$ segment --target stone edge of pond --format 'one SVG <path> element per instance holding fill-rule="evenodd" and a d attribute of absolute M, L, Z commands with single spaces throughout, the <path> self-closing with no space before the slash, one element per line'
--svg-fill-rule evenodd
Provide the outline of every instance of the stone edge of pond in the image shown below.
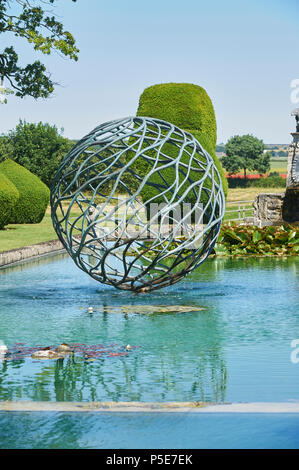
<path fill-rule="evenodd" d="M 284 402 L 272 403 L 264 402 L 242 403 L 219 403 L 197 402 L 96 402 L 55 402 L 15 401 L 2 401 L 0 404 L 0 412 L 6 411 L 9 412 L 102 412 L 173 412 L 228 413 L 299 413 L 299 402 L 293 403 Z"/>
<path fill-rule="evenodd" d="M 32 259 L 43 256 L 48 254 L 55 253 L 63 252 L 64 250 L 62 243 L 58 239 L 40 243 L 3 252 L 0 252 L 0 268 L 12 265 L 23 261 Z"/>

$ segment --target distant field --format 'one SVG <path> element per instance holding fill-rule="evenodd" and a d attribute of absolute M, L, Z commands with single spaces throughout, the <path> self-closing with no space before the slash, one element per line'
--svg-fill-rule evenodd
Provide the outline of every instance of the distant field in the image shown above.
<path fill-rule="evenodd" d="M 274 158 L 276 159 L 271 159 L 271 169 L 272 171 L 276 171 L 280 173 L 286 173 L 287 169 L 287 159 L 282 159 Z"/>
<path fill-rule="evenodd" d="M 271 169 L 270 167 L 270 172 L 274 172 L 273 171 L 277 172 L 281 174 L 286 174 L 287 170 L 287 158 L 272 158 L 270 161 Z M 248 175 L 251 174 L 258 174 L 258 172 L 254 171 L 247 171 Z M 242 170 L 239 174 L 243 174 Z M 224 161 L 225 158 L 226 157 L 222 157 Z"/>

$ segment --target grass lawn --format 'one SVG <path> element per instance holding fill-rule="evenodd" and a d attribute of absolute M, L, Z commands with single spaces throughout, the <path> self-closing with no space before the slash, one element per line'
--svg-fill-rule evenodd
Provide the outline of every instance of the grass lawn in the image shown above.
<path fill-rule="evenodd" d="M 53 228 L 50 213 L 50 208 L 48 208 L 45 216 L 42 222 L 37 224 L 8 225 L 4 230 L 0 230 L 0 252 L 6 251 L 51 240 L 58 239 Z M 252 200 L 260 193 L 268 192 L 269 193 L 277 193 L 284 192 L 283 188 L 253 188 L 230 188 L 228 192 L 227 205 L 227 209 L 235 209 L 236 206 L 228 204 L 231 202 Z M 234 213 L 229 213 L 224 219 L 238 217 L 238 212 Z M 246 215 L 250 216 L 252 211 L 246 211 Z M 245 206 L 250 208 L 251 204 Z"/>
<path fill-rule="evenodd" d="M 284 188 L 266 188 L 250 187 L 248 188 L 229 188 L 228 193 L 227 199 L 227 203 L 235 201 L 244 201 L 251 200 L 255 199 L 256 196 L 261 193 L 282 193 L 285 191 Z"/>
<path fill-rule="evenodd" d="M 48 209 L 44 218 L 41 223 L 37 224 L 8 225 L 4 230 L 0 230 L 0 252 L 6 251 L 46 241 L 53 240 L 57 238 L 56 234 L 53 228 L 50 214 L 50 210 Z"/>

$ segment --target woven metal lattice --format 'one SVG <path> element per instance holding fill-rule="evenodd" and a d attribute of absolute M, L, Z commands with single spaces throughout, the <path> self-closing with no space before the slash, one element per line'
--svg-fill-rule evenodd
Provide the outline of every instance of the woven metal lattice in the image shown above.
<path fill-rule="evenodd" d="M 78 142 L 64 158 L 54 179 L 51 196 L 52 221 L 59 238 L 77 266 L 98 281 L 122 289 L 144 292 L 164 287 L 176 283 L 202 263 L 211 252 L 218 236 L 224 212 L 225 201 L 220 176 L 212 158 L 192 135 L 165 121 L 142 117 L 129 117 L 102 124 Z"/>

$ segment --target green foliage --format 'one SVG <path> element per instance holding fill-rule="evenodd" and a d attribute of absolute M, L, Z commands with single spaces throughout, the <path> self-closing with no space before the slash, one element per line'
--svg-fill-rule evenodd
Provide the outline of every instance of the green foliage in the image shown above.
<path fill-rule="evenodd" d="M 272 188 L 277 187 L 285 188 L 286 186 L 286 179 L 282 178 L 277 172 L 272 172 L 265 178 L 261 178 L 257 180 L 253 180 L 250 185 L 256 187 Z"/>
<path fill-rule="evenodd" d="M 145 89 L 140 97 L 137 115 L 148 117 L 152 117 L 170 122 L 194 135 L 204 148 L 212 157 L 219 172 L 222 182 L 225 194 L 226 196 L 228 187 L 223 169 L 215 153 L 216 139 L 217 135 L 215 114 L 212 102 L 204 89 L 196 85 L 185 83 L 167 83 L 165 84 L 155 85 Z M 174 168 L 170 168 L 162 171 L 163 179 L 157 174 L 151 177 L 142 193 L 143 199 L 147 200 L 157 195 L 156 183 L 162 184 L 167 189 L 174 180 L 175 172 Z M 138 162 L 138 169 L 133 168 L 142 177 L 147 174 L 150 169 L 150 165 L 145 162 Z M 178 155 L 178 148 L 171 144 L 165 144 L 163 151 L 174 158 Z M 184 202 L 195 203 L 195 198 L 194 193 L 190 192 Z M 199 177 L 199 173 L 195 172 L 191 172 L 189 177 L 195 182 Z M 187 181 L 182 187 L 179 193 L 181 196 L 191 183 Z M 203 192 L 201 203 L 205 204 L 209 196 L 207 192 Z M 181 157 L 184 163 L 188 163 L 189 157 L 187 153 Z M 212 183 L 208 178 L 205 183 L 208 189 L 212 188 Z M 164 202 L 163 197 L 154 199 L 156 203 Z M 180 174 L 180 183 L 184 179 Z M 166 196 L 171 197 L 171 190 Z M 198 154 L 196 158 L 200 158 Z"/>
<path fill-rule="evenodd" d="M 216 155 L 215 151 L 212 144 L 206 135 L 201 134 L 197 131 L 192 130 L 194 131 L 190 131 L 203 147 L 210 155 L 213 159 L 216 167 L 219 173 L 222 182 L 223 190 L 226 198 L 227 195 L 228 189 L 228 184 L 226 176 L 220 161 Z"/>
<path fill-rule="evenodd" d="M 59 53 L 74 60 L 78 60 L 78 50 L 76 46 L 75 41 L 71 33 L 65 30 L 62 23 L 57 20 L 53 15 L 50 16 L 48 9 L 49 5 L 55 3 L 55 0 L 43 0 L 32 2 L 25 0 L 19 0 L 15 3 L 8 0 L 1 0 L 0 5 L 0 34 L 9 33 L 24 39 L 33 46 L 35 51 L 39 51 L 47 55 L 54 51 Z M 15 91 L 16 96 L 23 98 L 28 95 L 37 98 L 41 97 L 46 98 L 54 91 L 54 84 L 46 70 L 46 67 L 38 60 L 24 67 L 19 64 L 19 57 L 13 46 L 8 46 L 0 54 L 0 63 L 1 77 L 7 80 L 10 85 Z"/>
<path fill-rule="evenodd" d="M 10 218 L 10 223 L 14 223 L 18 224 L 25 223 L 39 223 L 43 218 L 49 202 L 50 190 L 36 176 L 26 169 L 12 160 L 8 159 L 0 164 L 0 173 L 3 173 L 15 186 L 19 193 L 19 199 L 14 207 L 13 211 Z"/>
<path fill-rule="evenodd" d="M 280 176 L 278 172 L 271 172 L 267 177 L 256 179 L 232 178 L 227 179 L 229 188 L 234 188 L 240 187 L 244 188 L 253 187 L 276 188 L 280 187 L 285 189 L 286 185 L 286 180 Z"/>
<path fill-rule="evenodd" d="M 218 239 L 215 251 L 217 255 L 222 255 L 245 256 L 251 255 L 258 256 L 275 256 L 298 255 L 299 251 L 299 229 L 290 225 L 276 226 L 268 226 L 261 228 L 250 225 L 239 225 L 232 222 L 222 224 L 220 235 Z"/>
<path fill-rule="evenodd" d="M 231 174 L 234 174 L 243 169 L 245 178 L 247 170 L 257 171 L 261 174 L 270 170 L 270 162 L 271 152 L 263 153 L 265 149 L 265 145 L 263 141 L 251 135 L 247 134 L 242 136 L 234 136 L 226 143 L 226 154 L 227 156 L 222 159 L 222 164 L 227 171 Z"/>
<path fill-rule="evenodd" d="M 4 174 L 0 172 L 0 229 L 3 229 L 5 225 L 9 223 L 14 208 L 19 198 L 19 193 L 14 185 Z"/>
<path fill-rule="evenodd" d="M 186 83 L 165 83 L 151 86 L 145 89 L 140 98 L 137 116 L 151 117 L 167 121 L 185 130 L 192 129 L 200 132 L 200 134 L 207 136 L 215 151 L 217 134 L 215 114 L 212 102 L 204 89 L 197 85 Z"/>
<path fill-rule="evenodd" d="M 30 123 L 20 120 L 15 130 L 10 131 L 6 137 L 2 137 L 4 143 L 1 148 L 1 138 L 0 141 L 0 162 L 8 157 L 24 167 L 41 179 L 49 187 L 58 168 L 60 162 L 63 157 L 70 149 L 74 143 L 60 135 L 57 128 L 48 124 L 38 123 Z M 3 146 L 4 152 L 2 153 Z"/>
<path fill-rule="evenodd" d="M 0 137 L 0 163 L 6 159 L 8 158 L 12 158 L 13 156 L 13 147 L 8 137 L 8 136 L 3 135 L 1 136 Z"/>

